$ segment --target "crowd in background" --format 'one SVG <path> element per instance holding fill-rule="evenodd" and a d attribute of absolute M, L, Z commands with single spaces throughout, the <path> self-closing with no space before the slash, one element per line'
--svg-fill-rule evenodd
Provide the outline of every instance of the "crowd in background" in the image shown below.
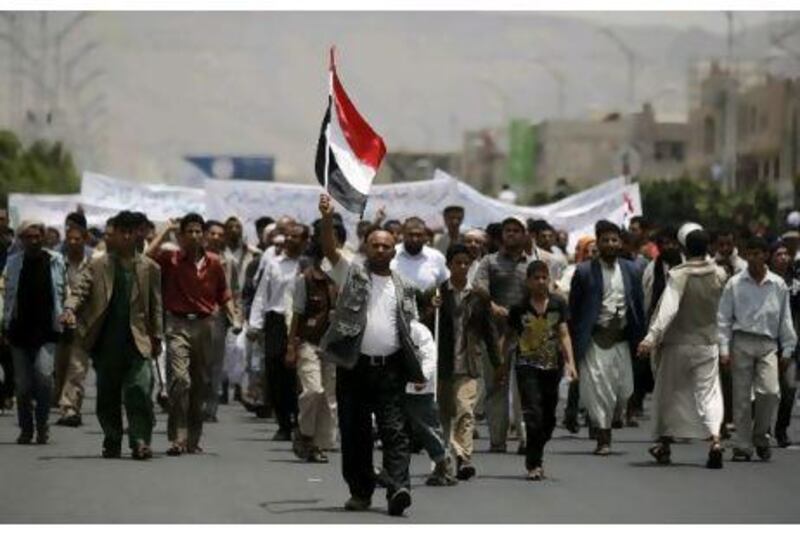
<path fill-rule="evenodd" d="M 69 213 L 60 229 L 29 219 L 11 229 L 6 211 L 0 211 L 0 261 L 3 297 L 0 408 L 17 413 L 20 445 L 50 441 L 50 409 L 58 408 L 57 426 L 80 427 L 90 365 L 96 374 L 97 416 L 103 429 L 102 456 L 120 458 L 126 425 L 132 457 L 150 459 L 156 404 L 168 414 L 168 456 L 202 452 L 203 424 L 217 422 L 219 405 L 238 402 L 254 416 L 276 421 L 275 441 L 291 441 L 293 452 L 302 461 L 327 463 L 330 451 L 341 449 L 343 475 L 351 490 L 350 511 L 368 508 L 375 485 L 386 487 L 391 515 L 408 508 L 408 453 L 423 449 L 434 464 L 426 483 L 449 487 L 478 474 L 473 445 L 485 419 L 491 453 L 506 453 L 513 435 L 530 480 L 544 479 L 544 449 L 556 426 L 561 383 L 568 389 L 562 424 L 572 434 L 586 426 L 598 457 L 610 454 L 613 430 L 638 426 L 648 404 L 654 416 L 652 457 L 660 464 L 670 463 L 672 441 L 684 438 L 709 439 L 708 468 L 722 468 L 723 440 L 734 438 L 732 460 L 770 459 L 772 445 L 787 447 L 795 390 L 800 232 L 789 226 L 781 236 L 757 235 L 729 226 L 705 229 L 693 224 L 657 227 L 636 216 L 623 228 L 604 220 L 570 247 L 568 234 L 544 220 L 505 219 L 481 228 L 463 228 L 464 208 L 445 208 L 441 228 L 432 228 L 419 218 L 387 219 L 384 208 L 349 232 L 325 195 L 321 197 L 320 218 L 308 225 L 286 216 L 260 218 L 254 223 L 258 242 L 247 243 L 242 223 L 235 215 L 222 222 L 191 214 L 158 227 L 143 213 L 121 211 L 102 228 L 89 228 L 81 211 Z M 372 441 L 383 443 L 383 469 L 372 469 Z"/>

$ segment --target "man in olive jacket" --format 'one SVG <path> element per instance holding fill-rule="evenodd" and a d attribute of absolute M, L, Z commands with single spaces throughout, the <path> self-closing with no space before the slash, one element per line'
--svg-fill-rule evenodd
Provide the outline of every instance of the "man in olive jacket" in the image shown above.
<path fill-rule="evenodd" d="M 148 459 L 153 456 L 150 447 L 154 418 L 152 400 L 153 377 L 150 359 L 160 353 L 163 334 L 160 269 L 155 262 L 136 252 L 136 219 L 131 212 L 123 211 L 113 218 L 114 237 L 107 254 L 93 259 L 82 272 L 66 303 L 62 322 L 76 328 L 79 339 L 91 356 L 97 376 L 97 416 L 104 432 L 103 457 L 110 458 L 120 457 L 123 433 L 121 403 L 124 403 L 129 426 L 129 441 L 134 459 Z"/>

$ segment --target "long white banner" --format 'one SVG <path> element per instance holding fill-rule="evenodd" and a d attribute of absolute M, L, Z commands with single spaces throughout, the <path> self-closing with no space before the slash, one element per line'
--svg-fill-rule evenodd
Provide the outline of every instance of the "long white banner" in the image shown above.
<path fill-rule="evenodd" d="M 12 227 L 17 227 L 23 220 L 36 219 L 49 226 L 62 229 L 67 214 L 81 208 L 86 216 L 89 225 L 103 228 L 107 219 L 116 214 L 119 210 L 85 203 L 81 194 L 67 195 L 54 195 L 11 193 L 8 198 L 9 212 L 9 217 Z"/>
<path fill-rule="evenodd" d="M 161 222 L 193 212 L 204 215 L 206 206 L 206 191 L 201 189 L 160 184 L 147 184 L 125 179 L 115 178 L 85 171 L 82 176 L 81 195 L 84 201 L 90 204 L 121 210 L 141 211 L 146 213 L 152 220 Z"/>
<path fill-rule="evenodd" d="M 233 214 L 241 219 L 249 239 L 255 239 L 254 221 L 259 217 L 288 215 L 307 224 L 318 217 L 317 205 L 321 187 L 313 185 L 242 181 L 206 180 L 204 189 L 162 185 L 152 185 L 86 172 L 83 176 L 81 195 L 10 195 L 11 217 L 16 224 L 23 218 L 42 218 L 48 225 L 62 226 L 65 214 L 82 204 L 92 225 L 101 225 L 107 217 L 122 209 L 146 212 L 153 221 L 161 222 L 193 211 L 223 221 Z M 601 218 L 625 225 L 631 217 L 642 213 L 639 185 L 626 185 L 623 179 L 616 178 L 548 205 L 530 207 L 507 204 L 486 196 L 445 172 L 437 170 L 432 180 L 373 186 L 366 211 L 369 219 L 379 207 L 384 207 L 388 218 L 402 220 L 410 216 L 417 216 L 433 227 L 442 227 L 442 210 L 449 205 L 462 205 L 465 209 L 464 227 L 482 227 L 512 215 L 528 218 L 544 218 L 557 228 L 569 231 L 573 243 L 580 235 L 593 233 L 593 224 Z M 356 216 L 341 210 L 351 234 L 355 231 Z"/>

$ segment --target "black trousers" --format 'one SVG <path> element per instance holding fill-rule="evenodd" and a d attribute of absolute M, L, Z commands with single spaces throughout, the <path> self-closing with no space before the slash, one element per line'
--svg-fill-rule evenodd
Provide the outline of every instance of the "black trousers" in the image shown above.
<path fill-rule="evenodd" d="M 720 365 L 720 379 L 723 399 L 724 413 L 723 424 L 728 424 L 733 422 L 732 390 L 732 383 L 731 364 L 726 365 Z"/>
<path fill-rule="evenodd" d="M 564 411 L 564 424 L 572 422 L 578 423 L 578 419 L 580 410 L 580 394 L 579 383 L 576 379 L 569 383 L 567 400 Z"/>
<path fill-rule="evenodd" d="M 526 429 L 526 468 L 530 470 L 541 466 L 545 444 L 551 439 L 556 423 L 556 409 L 558 402 L 559 385 L 562 373 L 560 369 L 544 370 L 530 366 L 518 365 L 516 369 L 522 412 Z"/>
<path fill-rule="evenodd" d="M 641 412 L 643 408 L 645 396 L 653 391 L 654 387 L 654 379 L 649 359 L 632 356 L 632 366 L 634 385 L 634 391 L 629 401 L 629 407 Z"/>
<path fill-rule="evenodd" d="M 4 376 L 2 382 L 0 382 L 0 402 L 3 402 L 7 399 L 14 397 L 14 372 L 13 361 L 10 348 L 8 344 L 2 343 L 0 346 L 0 366 L 2 366 Z"/>
<path fill-rule="evenodd" d="M 781 396 L 776 419 L 775 430 L 775 436 L 785 436 L 790 425 L 793 407 L 795 402 L 796 390 L 794 378 L 796 361 L 792 360 L 790 364 L 791 366 L 784 371 L 780 373 L 780 392 Z"/>
<path fill-rule="evenodd" d="M 265 316 L 264 321 L 265 346 L 266 396 L 274 409 L 277 422 L 280 430 L 291 431 L 296 425 L 298 409 L 298 394 L 296 370 L 285 365 L 288 339 L 288 333 L 284 315 L 269 311 Z"/>
<path fill-rule="evenodd" d="M 353 369 L 338 367 L 336 377 L 336 393 L 338 405 L 338 416 L 341 444 L 343 476 L 352 496 L 367 499 L 371 498 L 375 488 L 375 475 L 373 464 L 372 414 L 374 413 L 383 449 L 383 467 L 387 484 L 387 500 L 400 488 L 410 489 L 409 467 L 410 459 L 410 444 L 408 434 L 405 430 L 406 420 L 403 408 L 403 400 L 406 382 L 398 355 L 392 355 L 385 365 L 372 366 L 366 356 L 361 356 Z"/>

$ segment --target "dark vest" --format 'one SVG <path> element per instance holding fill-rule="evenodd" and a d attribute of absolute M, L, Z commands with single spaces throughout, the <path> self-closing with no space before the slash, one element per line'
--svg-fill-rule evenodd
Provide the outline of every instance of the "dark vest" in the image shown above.
<path fill-rule="evenodd" d="M 371 286 L 371 280 L 369 274 L 364 266 L 356 263 L 351 263 L 336 303 L 336 308 L 328 328 L 320 342 L 321 358 L 344 368 L 351 369 L 355 367 L 360 356 L 360 347 L 366 325 L 367 311 Z M 419 363 L 421 359 L 419 348 L 411 339 L 410 330 L 411 321 L 417 318 L 416 296 L 413 288 L 404 282 L 400 276 L 392 271 L 392 278 L 395 288 L 398 305 L 397 318 L 398 335 L 401 346 L 400 354 L 402 359 L 407 381 L 422 382 L 426 381 Z"/>

